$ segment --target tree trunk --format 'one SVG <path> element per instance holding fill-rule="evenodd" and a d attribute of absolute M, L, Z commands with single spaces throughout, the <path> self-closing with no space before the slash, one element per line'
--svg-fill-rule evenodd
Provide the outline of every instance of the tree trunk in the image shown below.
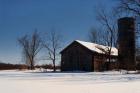
<path fill-rule="evenodd" d="M 56 72 L 55 60 L 53 60 L 53 71 Z"/>
<path fill-rule="evenodd" d="M 34 70 L 35 69 L 34 66 L 34 60 L 32 60 L 31 63 L 31 68 L 29 69 Z"/>
<path fill-rule="evenodd" d="M 53 62 L 54 66 L 54 72 L 56 72 L 56 68 L 55 64 L 56 58 L 56 49 L 54 47 L 54 53 L 53 54 L 54 58 Z"/>

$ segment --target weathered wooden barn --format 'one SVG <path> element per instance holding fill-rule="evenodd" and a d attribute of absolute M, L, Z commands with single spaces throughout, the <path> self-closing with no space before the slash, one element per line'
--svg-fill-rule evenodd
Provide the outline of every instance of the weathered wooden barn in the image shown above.
<path fill-rule="evenodd" d="M 102 71 L 109 70 L 117 68 L 117 61 L 118 51 L 117 49 L 113 47 L 111 53 L 111 62 L 108 62 L 108 56 L 105 51 L 107 51 L 108 47 L 109 46 L 105 46 L 93 43 L 87 42 L 76 40 L 73 42 L 61 51 L 61 70 L 64 71 Z"/>

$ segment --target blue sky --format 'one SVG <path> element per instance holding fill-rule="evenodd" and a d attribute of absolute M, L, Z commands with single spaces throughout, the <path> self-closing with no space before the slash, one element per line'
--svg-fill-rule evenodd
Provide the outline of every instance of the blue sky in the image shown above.
<path fill-rule="evenodd" d="M 19 46 L 18 45 L 17 38 L 23 36 L 24 34 L 31 33 L 37 28 L 39 32 L 44 33 L 49 31 L 53 28 L 57 29 L 64 37 L 65 41 L 65 45 L 66 44 L 76 39 L 84 40 L 88 40 L 88 36 L 89 30 L 92 26 L 96 26 L 97 25 L 95 17 L 96 13 L 96 9 L 95 7 L 100 3 L 104 4 L 109 9 L 115 4 L 115 0 L 0 0 L 0 60 L 4 62 L 11 63 L 20 63 L 21 59 L 21 50 Z"/>

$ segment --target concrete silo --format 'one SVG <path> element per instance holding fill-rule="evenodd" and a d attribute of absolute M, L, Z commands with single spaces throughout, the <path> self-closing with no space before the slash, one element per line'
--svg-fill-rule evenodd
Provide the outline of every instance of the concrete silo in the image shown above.
<path fill-rule="evenodd" d="M 120 18 L 118 21 L 118 49 L 119 61 L 119 65 L 121 69 L 132 70 L 136 69 L 135 68 L 135 19 L 131 17 L 123 17 L 125 18 Z"/>

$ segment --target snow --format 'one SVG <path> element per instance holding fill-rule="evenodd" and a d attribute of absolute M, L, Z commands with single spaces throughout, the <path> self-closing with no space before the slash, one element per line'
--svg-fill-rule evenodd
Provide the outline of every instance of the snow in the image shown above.
<path fill-rule="evenodd" d="M 83 72 L 79 73 L 62 73 L 58 72 L 56 73 L 46 72 L 48 73 L 37 71 L 23 71 L 13 70 L 11 71 L 0 71 L 0 89 L 1 93 L 140 93 L 140 87 L 139 89 L 140 83 L 140 74 L 126 74 L 115 71 L 109 72 L 91 72 L 87 73 Z"/>
<path fill-rule="evenodd" d="M 104 53 L 104 51 L 102 51 L 102 49 L 106 51 L 108 50 L 109 46 L 105 46 L 94 43 L 88 42 L 77 40 L 75 41 L 77 42 L 88 48 L 89 50 L 99 53 Z M 118 51 L 117 48 L 113 47 L 112 46 L 111 55 L 113 55 L 117 56 L 118 55 Z"/>

